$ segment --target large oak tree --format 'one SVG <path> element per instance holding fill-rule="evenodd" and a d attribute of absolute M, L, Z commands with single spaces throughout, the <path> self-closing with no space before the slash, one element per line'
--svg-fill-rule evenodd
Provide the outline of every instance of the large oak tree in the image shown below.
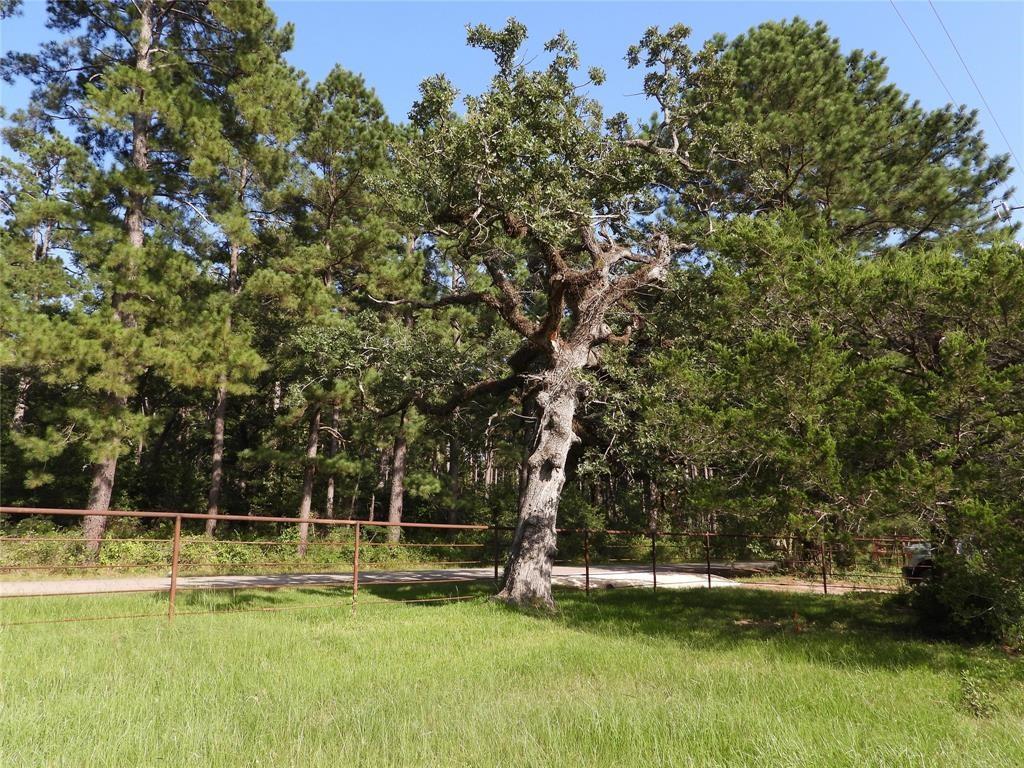
<path fill-rule="evenodd" d="M 525 27 L 511 19 L 501 31 L 479 26 L 469 29 L 468 44 L 491 52 L 497 71 L 487 92 L 464 99 L 465 115 L 454 114 L 455 88 L 442 76 L 426 81 L 410 117 L 419 132 L 400 156 L 400 176 L 436 251 L 459 268 L 434 305 L 479 304 L 497 315 L 520 339 L 519 348 L 507 358 L 507 376 L 464 387 L 455 397 L 520 390 L 527 427 L 518 504 L 518 521 L 500 598 L 517 605 L 552 606 L 550 575 L 556 547 L 556 519 L 570 448 L 577 439 L 573 421 L 586 385 L 586 371 L 598 363 L 603 345 L 627 343 L 638 320 L 642 292 L 660 283 L 673 263 L 695 249 L 695 244 L 674 239 L 659 217 L 670 200 L 700 206 L 710 161 L 731 143 L 732 129 L 710 129 L 702 135 L 690 131 L 687 124 L 721 97 L 728 79 L 714 45 L 693 54 L 684 42 L 689 30 L 679 25 L 663 35 L 653 28 L 630 54 L 631 63 L 646 68 L 645 92 L 661 106 L 661 123 L 640 134 L 620 115 L 605 121 L 598 103 L 586 94 L 604 78 L 596 68 L 581 76 L 576 48 L 563 34 L 547 43 L 548 66 L 534 70 L 522 62 Z"/>

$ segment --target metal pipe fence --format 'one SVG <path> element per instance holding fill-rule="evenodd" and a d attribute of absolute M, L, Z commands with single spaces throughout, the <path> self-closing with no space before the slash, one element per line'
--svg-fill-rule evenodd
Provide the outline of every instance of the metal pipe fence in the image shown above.
<path fill-rule="evenodd" d="M 0 578 L 15 574 L 75 574 L 77 578 L 63 581 L 0 580 L 0 599 L 13 598 L 150 593 L 167 593 L 166 612 L 1 621 L 0 626 L 165 616 L 171 622 L 178 616 L 317 608 L 325 604 L 178 610 L 179 593 L 322 588 L 347 596 L 353 613 L 361 606 L 440 603 L 476 599 L 484 594 L 479 587 L 500 582 L 502 561 L 508 556 L 513 528 L 493 522 L 489 525 L 256 516 L 117 510 L 102 511 L 0 506 L 0 514 L 52 516 L 58 518 L 125 518 L 172 526 L 164 539 L 147 532 L 138 538 L 120 535 L 97 539 L 66 535 L 0 536 Z M 731 532 L 560 528 L 554 583 L 582 588 L 588 597 L 595 585 L 661 588 L 740 586 L 830 594 L 861 590 L 893 592 L 901 588 L 907 547 L 920 539 L 851 537 L 832 542 L 791 535 L 746 534 Z M 303 555 L 283 560 L 285 550 L 298 551 L 299 539 L 219 539 L 183 534 L 183 523 L 210 519 L 259 526 L 308 526 L 310 536 Z M 104 562 L 106 552 L 122 558 L 137 544 L 163 548 L 162 559 L 133 562 Z M 93 574 L 122 573 L 135 569 L 134 579 L 94 579 Z M 407 540 L 396 541 L 381 538 L 396 526 Z M 215 560 L 217 548 L 229 550 L 237 559 Z M 359 600 L 368 589 L 379 598 Z M 245 551 L 264 556 L 248 560 Z M 61 562 L 61 558 L 76 557 L 80 562 Z M 399 591 L 404 588 L 420 590 L 409 595 Z M 281 557 L 264 557 L 268 549 Z M 168 574 L 155 578 L 154 569 Z M 477 587 L 465 595 L 463 587 Z"/>

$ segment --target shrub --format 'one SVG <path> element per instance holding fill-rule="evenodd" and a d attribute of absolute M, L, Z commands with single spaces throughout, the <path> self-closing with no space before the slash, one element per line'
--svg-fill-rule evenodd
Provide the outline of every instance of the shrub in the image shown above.
<path fill-rule="evenodd" d="M 58 534 L 58 529 L 52 517 L 32 515 L 24 518 L 20 520 L 12 527 L 10 535 L 18 537 L 54 535 Z"/>
<path fill-rule="evenodd" d="M 1024 534 L 1018 512 L 993 510 L 987 506 L 968 509 L 958 527 L 957 536 L 937 551 L 932 577 L 917 588 L 912 603 L 928 624 L 955 636 L 999 641 L 1013 648 L 1024 648 Z"/>

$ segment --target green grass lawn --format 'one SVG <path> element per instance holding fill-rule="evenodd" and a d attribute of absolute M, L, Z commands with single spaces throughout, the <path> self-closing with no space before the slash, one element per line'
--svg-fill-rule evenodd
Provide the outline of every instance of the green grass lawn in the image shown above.
<path fill-rule="evenodd" d="M 878 594 L 828 597 L 737 589 L 674 591 L 607 590 L 591 596 L 562 590 L 557 617 L 524 616 L 482 600 L 448 604 L 395 605 L 386 598 L 430 596 L 405 588 L 366 596 L 353 617 L 347 594 L 321 589 L 179 595 L 180 611 L 316 605 L 306 610 L 179 617 L 172 626 L 159 619 L 7 627 L 1 630 L 0 763 L 5 766 L 211 766 L 592 766 L 1007 766 L 1024 766 L 1024 672 L 1021 662 L 989 649 L 926 641 L 915 635 L 910 618 Z M 1 622 L 67 615 L 156 613 L 165 609 L 165 595 L 140 595 L 0 601 Z"/>

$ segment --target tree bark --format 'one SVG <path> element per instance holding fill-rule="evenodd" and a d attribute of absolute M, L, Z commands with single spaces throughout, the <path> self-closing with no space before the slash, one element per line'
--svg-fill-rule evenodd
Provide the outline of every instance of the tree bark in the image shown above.
<path fill-rule="evenodd" d="M 87 509 L 91 511 L 109 511 L 118 459 L 116 455 L 102 460 L 93 465 L 93 474 Z M 85 539 L 87 552 L 92 559 L 99 553 L 101 540 L 106 526 L 107 518 L 99 515 L 88 515 L 83 518 L 83 535 Z"/>
<path fill-rule="evenodd" d="M 349 503 L 348 518 L 351 519 L 355 519 L 357 511 L 357 505 L 359 497 L 359 493 L 361 484 L 361 472 L 356 477 Z"/>
<path fill-rule="evenodd" d="M 23 428 L 28 405 L 28 393 L 32 383 L 31 377 L 23 375 L 19 378 L 17 387 L 15 405 L 11 421 L 11 432 L 20 432 Z"/>
<path fill-rule="evenodd" d="M 321 410 L 320 405 L 315 405 L 312 410 L 310 416 L 309 428 L 305 458 L 306 460 L 303 479 L 302 494 L 299 511 L 299 519 L 304 521 L 310 518 L 314 482 L 316 473 L 316 466 L 315 461 L 318 453 Z M 308 538 L 309 524 L 303 521 L 299 526 L 299 540 L 298 553 L 300 557 L 305 555 L 308 547 Z"/>
<path fill-rule="evenodd" d="M 460 518 L 458 504 L 461 494 L 461 447 L 457 438 L 453 436 L 448 440 L 448 465 L 449 487 L 451 502 L 448 509 L 447 522 L 451 524 L 459 524 Z"/>
<path fill-rule="evenodd" d="M 135 46 L 136 60 L 135 68 L 138 72 L 147 73 L 151 70 L 152 28 L 153 0 L 143 0 L 139 6 L 140 14 L 139 36 Z M 140 109 L 132 114 L 132 164 L 137 171 L 144 173 L 149 171 L 148 156 L 148 145 L 150 112 L 144 109 Z M 144 246 L 144 217 L 145 193 L 134 187 L 129 191 L 129 198 L 126 216 L 126 223 L 129 242 L 133 248 L 140 249 Z M 140 107 L 144 99 L 143 89 L 139 88 Z"/>
<path fill-rule="evenodd" d="M 534 420 L 529 430 L 520 480 L 518 507 L 518 522 L 498 599 L 515 606 L 549 610 L 554 608 L 551 586 L 551 572 L 556 550 L 556 524 L 559 501 L 565 480 L 565 465 L 572 443 L 578 439 L 573 432 L 573 422 L 577 405 L 577 372 L 583 366 L 574 360 L 568 365 L 560 365 L 545 373 L 530 401 L 528 413 Z"/>
<path fill-rule="evenodd" d="M 226 376 L 222 375 L 219 383 L 213 423 L 213 441 L 211 483 L 208 498 L 208 506 L 207 513 L 215 516 L 220 514 L 220 499 L 223 482 L 223 465 L 225 422 L 227 399 L 227 381 Z M 217 525 L 217 520 L 211 518 L 206 521 L 206 535 L 212 537 Z"/>
<path fill-rule="evenodd" d="M 335 475 L 332 474 L 328 476 L 325 498 L 325 518 L 334 518 L 335 502 Z"/>
<path fill-rule="evenodd" d="M 406 462 L 408 446 L 405 425 L 406 415 L 403 411 L 395 438 L 391 468 L 391 482 L 388 515 L 388 523 L 400 523 L 402 519 L 404 490 L 404 482 L 406 470 Z M 401 529 L 399 525 L 388 526 L 387 539 L 390 543 L 398 543 L 401 537 Z"/>
<path fill-rule="evenodd" d="M 331 430 L 329 449 L 329 455 L 332 459 L 337 455 L 339 448 L 338 433 L 339 409 L 337 403 L 333 403 L 331 411 Z M 325 516 L 328 518 L 333 518 L 335 513 L 335 504 L 336 476 L 333 469 L 328 476 L 326 493 L 325 508 Z"/>
<path fill-rule="evenodd" d="M 494 450 L 488 442 L 485 453 L 484 482 L 488 495 L 490 492 L 490 487 L 495 484 L 494 454 Z"/>

